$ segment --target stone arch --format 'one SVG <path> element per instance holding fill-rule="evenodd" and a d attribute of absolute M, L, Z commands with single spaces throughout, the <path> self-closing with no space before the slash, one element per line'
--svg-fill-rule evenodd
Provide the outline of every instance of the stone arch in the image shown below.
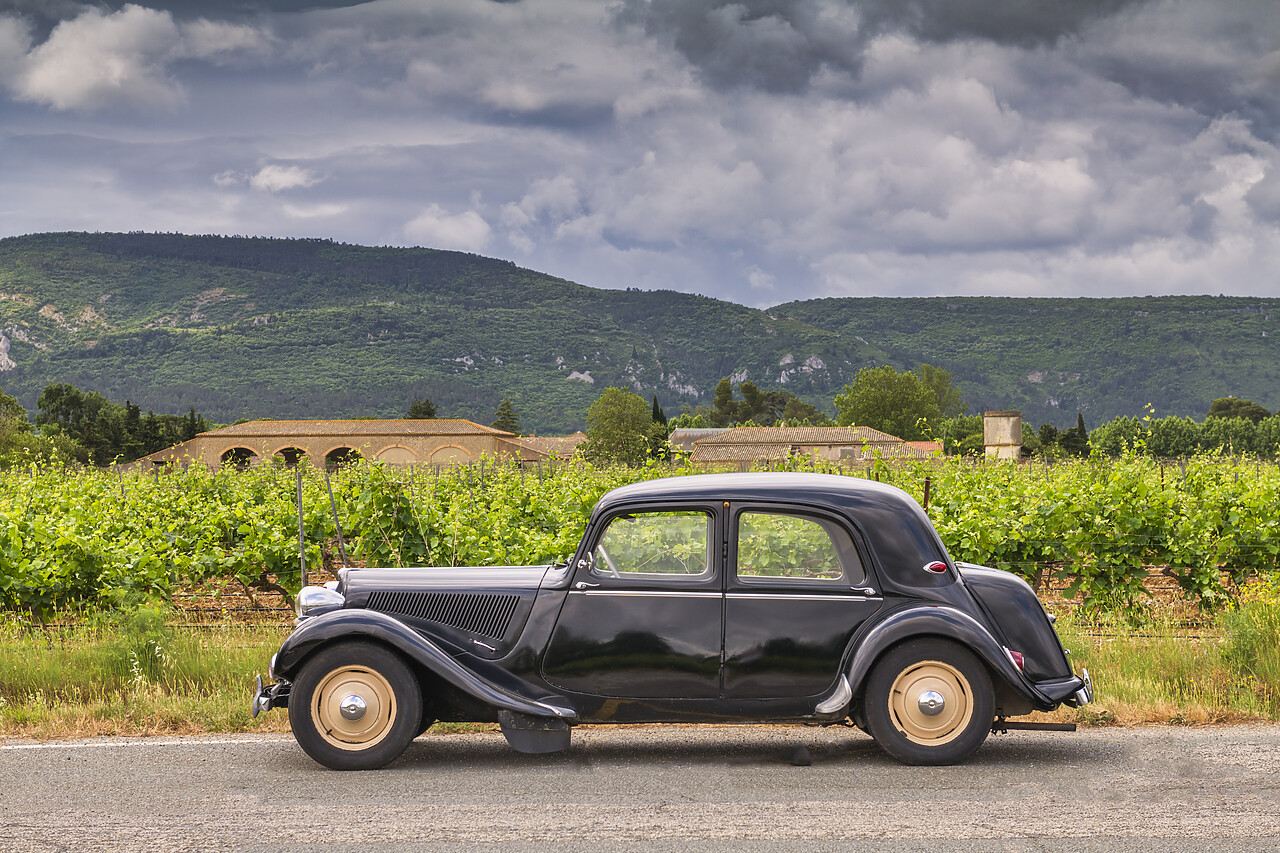
<path fill-rule="evenodd" d="M 239 446 L 229 448 L 220 455 L 220 465 L 230 465 L 241 470 L 250 467 L 259 457 L 255 451 L 246 447 Z"/>
<path fill-rule="evenodd" d="M 279 448 L 275 453 L 274 456 L 283 460 L 285 465 L 290 466 L 295 466 L 306 459 L 308 457 L 308 453 L 305 449 L 294 446 Z"/>
<path fill-rule="evenodd" d="M 451 444 L 441 446 L 432 451 L 429 461 L 434 464 L 441 465 L 466 464 L 470 462 L 472 458 L 471 454 L 464 448 L 458 445 Z"/>
<path fill-rule="evenodd" d="M 324 457 L 326 468 L 332 469 L 342 465 L 351 463 L 358 460 L 363 459 L 363 455 L 356 449 L 349 446 L 338 446 L 327 452 Z"/>
<path fill-rule="evenodd" d="M 402 444 L 396 444 L 384 448 L 375 455 L 376 460 L 386 462 L 392 464 L 412 464 L 419 461 L 418 455 L 413 450 Z"/>

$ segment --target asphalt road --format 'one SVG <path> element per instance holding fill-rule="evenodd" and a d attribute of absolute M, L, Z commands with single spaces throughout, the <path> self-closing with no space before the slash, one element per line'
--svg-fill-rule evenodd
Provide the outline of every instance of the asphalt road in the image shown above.
<path fill-rule="evenodd" d="M 1280 725 L 1207 728 L 1092 729 L 1073 734 L 1022 733 L 994 736 L 966 765 L 946 768 L 910 768 L 893 763 L 857 730 L 774 727 L 663 726 L 577 729 L 571 750 L 553 756 L 514 754 L 498 734 L 424 736 L 391 768 L 362 774 L 328 771 L 311 762 L 287 736 L 237 736 L 0 744 L 0 851 L 269 849 L 274 850 L 619 850 L 724 851 L 825 850 L 917 851 L 1280 851 Z"/>

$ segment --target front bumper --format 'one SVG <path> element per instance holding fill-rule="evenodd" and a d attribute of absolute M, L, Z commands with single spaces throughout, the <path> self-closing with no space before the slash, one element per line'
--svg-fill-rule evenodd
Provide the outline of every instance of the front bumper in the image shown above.
<path fill-rule="evenodd" d="M 275 708 L 287 708 L 291 685 L 289 681 L 281 681 L 268 685 L 264 684 L 263 678 L 260 674 L 256 679 L 256 686 L 255 693 L 251 706 L 251 714 L 254 719 L 262 712 Z"/>

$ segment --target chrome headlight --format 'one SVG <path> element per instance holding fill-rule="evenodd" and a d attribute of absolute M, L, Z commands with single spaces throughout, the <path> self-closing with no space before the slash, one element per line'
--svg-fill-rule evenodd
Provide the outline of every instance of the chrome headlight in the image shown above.
<path fill-rule="evenodd" d="M 299 593 L 296 599 L 296 611 L 298 618 L 305 618 L 342 608 L 345 602 L 344 596 L 335 590 L 319 586 L 306 586 Z"/>

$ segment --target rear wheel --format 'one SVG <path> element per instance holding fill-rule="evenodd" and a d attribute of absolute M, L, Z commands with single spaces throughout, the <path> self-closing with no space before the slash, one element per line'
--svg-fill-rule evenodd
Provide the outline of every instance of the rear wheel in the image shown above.
<path fill-rule="evenodd" d="M 904 763 L 916 765 L 941 765 L 958 763 L 969 757 L 986 739 L 994 719 L 994 698 L 990 676 L 981 661 L 969 650 L 946 640 L 922 639 L 907 642 L 889 651 L 874 667 L 868 680 L 863 712 L 869 732 L 886 752 Z"/>
<path fill-rule="evenodd" d="M 338 644 L 320 651 L 303 666 L 292 688 L 289 706 L 290 723 L 297 742 L 314 760 L 332 769 L 359 770 L 382 767 L 399 757 L 419 731 L 422 714 L 422 698 L 418 681 L 406 663 L 395 653 L 380 645 L 357 641 Z"/>

